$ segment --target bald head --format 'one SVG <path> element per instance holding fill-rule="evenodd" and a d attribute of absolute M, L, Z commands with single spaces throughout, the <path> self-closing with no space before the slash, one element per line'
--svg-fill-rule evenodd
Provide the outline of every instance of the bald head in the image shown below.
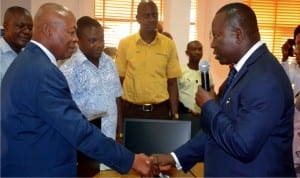
<path fill-rule="evenodd" d="M 75 18 L 72 12 L 66 7 L 59 4 L 53 3 L 45 3 L 47 4 L 43 4 L 38 10 L 34 18 L 34 22 L 35 26 L 34 29 L 38 29 L 45 24 L 54 24 L 60 25 L 58 24 L 63 24 L 66 18 L 73 19 L 71 18 L 75 19 Z"/>
<path fill-rule="evenodd" d="M 72 54 L 74 52 L 77 40 L 76 33 L 76 19 L 72 12 L 67 8 L 59 4 L 53 3 L 46 3 L 41 6 L 38 10 L 34 18 L 33 40 L 37 41 L 43 45 L 55 56 L 57 60 L 69 58 Z"/>
<path fill-rule="evenodd" d="M 225 19 L 226 23 L 227 23 L 234 28 L 239 27 L 243 29 L 245 34 L 251 39 L 255 41 L 261 40 L 260 39 L 260 37 L 257 22 L 256 16 L 253 10 L 248 6 L 242 3 L 231 3 L 224 6 L 216 12 L 219 14 L 224 13 L 225 15 Z"/>

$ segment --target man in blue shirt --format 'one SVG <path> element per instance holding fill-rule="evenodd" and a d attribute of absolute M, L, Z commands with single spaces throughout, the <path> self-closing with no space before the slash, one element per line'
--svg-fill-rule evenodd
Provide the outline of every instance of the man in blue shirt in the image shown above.
<path fill-rule="evenodd" d="M 120 113 L 118 105 L 122 91 L 121 85 L 116 68 L 115 64 L 111 58 L 103 52 L 104 46 L 104 32 L 102 27 L 97 20 L 87 16 L 84 16 L 77 20 L 77 32 L 79 49 L 72 55 L 71 59 L 67 60 L 60 68 L 67 80 L 71 91 L 72 96 L 79 108 L 89 120 L 100 123 L 100 121 L 93 120 L 95 116 L 101 116 L 101 130 L 106 136 L 116 140 L 117 125 L 118 127 L 118 135 L 120 135 L 122 127 L 122 121 L 119 113 Z M 101 169 L 106 169 L 106 167 L 101 164 Z"/>
<path fill-rule="evenodd" d="M 14 59 L 21 51 L 29 41 L 31 39 L 32 35 L 32 30 L 33 24 L 32 17 L 29 11 L 26 9 L 22 7 L 16 6 L 12 6 L 7 9 L 4 15 L 3 28 L 4 26 L 4 34 L 3 38 L 0 38 L 0 52 L 1 72 L 0 70 L 1 76 L 1 81 L 7 69 L 10 65 Z"/>

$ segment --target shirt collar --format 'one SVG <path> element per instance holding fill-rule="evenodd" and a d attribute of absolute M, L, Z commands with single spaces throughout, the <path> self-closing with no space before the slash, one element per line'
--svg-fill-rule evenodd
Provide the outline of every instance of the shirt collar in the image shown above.
<path fill-rule="evenodd" d="M 84 54 L 79 48 L 80 47 L 78 47 L 76 52 L 73 54 L 72 58 L 73 58 L 78 62 L 81 64 L 85 62 L 86 61 L 90 62 L 86 56 Z M 100 62 L 101 61 L 101 60 L 104 56 L 104 55 L 103 51 L 101 55 L 99 58 Z M 100 64 L 99 62 L 99 67 L 100 65 Z"/>
<path fill-rule="evenodd" d="M 87 59 L 87 58 L 79 48 L 79 46 L 76 51 L 73 55 L 72 58 L 76 59 L 76 61 L 77 61 L 81 64 L 89 59 Z"/>
<path fill-rule="evenodd" d="M 10 52 L 15 54 L 16 56 L 17 54 L 9 45 L 5 40 L 4 38 L 0 38 L 0 45 L 3 53 L 9 53 Z"/>
<path fill-rule="evenodd" d="M 234 65 L 234 67 L 237 71 L 238 72 L 246 62 L 251 55 L 261 46 L 264 44 L 262 41 L 259 41 L 253 45 L 247 52 L 238 62 L 238 63 Z"/>
<path fill-rule="evenodd" d="M 52 63 L 56 66 L 57 66 L 57 64 L 55 56 L 42 44 L 34 40 L 31 40 L 31 42 L 35 44 L 42 49 L 42 50 L 48 57 Z"/>
<path fill-rule="evenodd" d="M 139 32 L 135 34 L 136 43 L 140 43 L 150 45 L 155 43 L 159 40 L 160 40 L 161 37 L 160 36 L 158 32 L 156 32 L 156 36 L 153 41 L 149 44 L 144 41 L 141 37 Z"/>

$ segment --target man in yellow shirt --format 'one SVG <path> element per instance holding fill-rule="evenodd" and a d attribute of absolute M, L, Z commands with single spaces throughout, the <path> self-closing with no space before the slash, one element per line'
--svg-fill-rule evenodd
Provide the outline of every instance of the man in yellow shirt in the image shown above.
<path fill-rule="evenodd" d="M 178 78 L 177 83 L 178 81 L 179 99 L 179 105 L 178 110 L 181 120 L 192 120 L 192 136 L 194 136 L 200 129 L 201 131 L 200 116 L 201 109 L 196 103 L 195 98 L 199 85 L 202 85 L 201 74 L 199 67 L 199 63 L 203 61 L 201 60 L 203 55 L 203 47 L 200 41 L 194 40 L 195 41 L 190 41 L 187 45 L 185 53 L 188 57 L 188 63 L 181 66 L 182 76 Z M 209 75 L 209 83 L 211 86 L 213 85 L 211 75 Z"/>
<path fill-rule="evenodd" d="M 192 113 L 199 116 L 200 114 L 200 107 L 196 104 L 195 97 L 196 94 L 198 89 L 198 85 L 201 85 L 201 74 L 199 70 L 199 63 L 201 59 L 203 54 L 202 45 L 199 41 L 195 40 L 196 41 L 191 41 L 187 44 L 186 53 L 187 57 L 188 55 L 188 63 L 182 66 L 181 67 L 182 72 L 182 76 L 178 78 L 177 83 L 178 81 L 179 97 L 179 114 L 184 113 Z"/>
<path fill-rule="evenodd" d="M 178 108 L 178 96 L 177 77 L 181 76 L 181 71 L 174 41 L 163 35 L 157 32 L 158 16 L 158 10 L 156 4 L 151 1 L 142 1 L 138 6 L 136 18 L 140 25 L 140 29 L 138 33 L 129 36 L 121 40 L 118 47 L 118 54 L 116 60 L 117 67 L 123 87 L 123 117 L 153 118 L 162 119 L 169 119 L 170 115 L 173 118 L 178 118 L 177 110 Z"/>

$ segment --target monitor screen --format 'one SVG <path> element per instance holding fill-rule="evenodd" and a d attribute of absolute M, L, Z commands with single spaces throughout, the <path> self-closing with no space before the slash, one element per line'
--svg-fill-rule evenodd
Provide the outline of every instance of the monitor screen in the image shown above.
<path fill-rule="evenodd" d="M 191 137 L 191 121 L 171 120 L 146 119 L 145 119 L 128 118 L 124 120 L 124 135 L 123 140 L 124 146 L 130 150 L 135 153 L 144 153 L 149 155 L 155 153 L 163 153 L 167 154 L 173 151 L 180 146 L 188 141 Z"/>

